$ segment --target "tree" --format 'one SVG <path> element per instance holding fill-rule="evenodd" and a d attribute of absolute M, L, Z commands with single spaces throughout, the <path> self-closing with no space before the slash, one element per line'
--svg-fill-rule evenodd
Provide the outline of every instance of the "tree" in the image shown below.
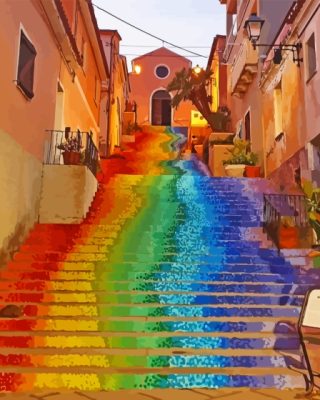
<path fill-rule="evenodd" d="M 218 131 L 225 130 L 226 125 L 229 120 L 229 110 L 225 107 L 223 112 L 212 112 L 210 108 L 210 98 L 207 93 L 206 86 L 209 82 L 212 75 L 212 71 L 206 71 L 202 69 L 199 73 L 195 73 L 193 69 L 186 69 L 184 68 L 180 71 L 176 72 L 175 76 L 171 82 L 167 85 L 167 90 L 174 93 L 172 101 L 173 107 L 177 108 L 182 101 L 190 100 L 196 107 L 207 121 L 213 131 Z"/>

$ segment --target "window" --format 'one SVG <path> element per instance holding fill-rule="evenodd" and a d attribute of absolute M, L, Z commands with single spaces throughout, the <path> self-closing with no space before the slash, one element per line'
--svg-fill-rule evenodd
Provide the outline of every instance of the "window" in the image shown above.
<path fill-rule="evenodd" d="M 19 53 L 18 72 L 17 77 L 17 84 L 22 90 L 28 98 L 32 99 L 34 95 L 33 91 L 34 75 L 34 67 L 36 54 L 37 54 L 35 49 L 31 42 L 30 42 L 22 31 L 21 32 L 20 44 Z"/>
<path fill-rule="evenodd" d="M 169 74 L 169 70 L 168 67 L 164 66 L 165 65 L 161 65 L 157 67 L 155 72 L 157 77 L 161 79 L 162 79 L 166 78 Z"/>
<path fill-rule="evenodd" d="M 306 48 L 307 68 L 307 79 L 310 79 L 316 72 L 317 65 L 316 64 L 316 58 L 315 41 L 315 37 L 314 32 L 310 37 L 306 43 Z"/>
<path fill-rule="evenodd" d="M 275 87 L 274 92 L 274 110 L 275 130 L 275 137 L 279 135 L 283 130 L 283 122 L 282 101 L 282 85 L 281 80 L 278 85 Z"/>
<path fill-rule="evenodd" d="M 94 95 L 94 100 L 96 104 L 100 101 L 100 97 L 99 99 L 100 94 L 99 89 L 99 84 L 100 82 L 98 78 L 96 76 L 95 78 Z"/>

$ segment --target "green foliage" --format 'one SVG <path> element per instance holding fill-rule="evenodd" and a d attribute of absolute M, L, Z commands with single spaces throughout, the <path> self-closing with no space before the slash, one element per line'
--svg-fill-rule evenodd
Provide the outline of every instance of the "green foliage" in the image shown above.
<path fill-rule="evenodd" d="M 234 147 L 232 150 L 227 150 L 231 153 L 231 157 L 228 159 L 223 161 L 224 166 L 225 165 L 229 165 L 242 164 L 253 166 L 257 165 L 258 161 L 258 154 L 247 150 L 251 149 L 250 148 L 250 142 L 239 138 L 235 138 L 233 141 Z"/>

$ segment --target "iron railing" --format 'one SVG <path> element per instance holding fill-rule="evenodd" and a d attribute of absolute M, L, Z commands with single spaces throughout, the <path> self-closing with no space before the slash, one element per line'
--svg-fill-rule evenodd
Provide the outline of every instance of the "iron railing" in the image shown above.
<path fill-rule="evenodd" d="M 271 239 L 278 249 L 280 249 L 280 241 L 279 232 L 283 217 L 291 217 L 296 227 L 301 228 L 309 227 L 309 221 L 305 196 L 299 194 L 295 195 L 279 194 L 264 194 L 264 206 L 263 227 L 269 238 Z"/>
<path fill-rule="evenodd" d="M 49 136 L 46 141 L 45 145 L 44 164 L 61 164 L 84 165 L 88 167 L 95 176 L 97 172 L 98 162 L 98 150 L 93 140 L 93 136 L 92 132 L 71 131 L 68 127 L 64 131 L 60 130 L 46 130 Z M 77 156 L 67 159 L 66 154 L 72 152 L 75 156 L 75 152 Z"/>

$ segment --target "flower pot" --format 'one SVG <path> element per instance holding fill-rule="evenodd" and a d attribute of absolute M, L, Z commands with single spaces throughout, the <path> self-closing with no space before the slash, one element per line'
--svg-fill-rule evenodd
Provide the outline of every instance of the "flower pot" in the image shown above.
<path fill-rule="evenodd" d="M 228 164 L 230 165 L 225 165 L 225 171 L 227 176 L 232 177 L 243 177 L 243 176 L 245 169 L 245 164 Z"/>
<path fill-rule="evenodd" d="M 79 165 L 80 163 L 81 154 L 80 152 L 70 151 L 65 151 L 61 154 L 63 155 L 64 164 L 67 165 Z"/>
<path fill-rule="evenodd" d="M 252 166 L 246 165 L 245 170 L 245 176 L 249 178 L 253 178 L 260 177 L 260 166 Z"/>
<path fill-rule="evenodd" d="M 299 246 L 299 232 L 298 227 L 294 226 L 295 227 L 280 226 L 279 231 L 279 242 L 280 248 L 298 248 Z"/>

